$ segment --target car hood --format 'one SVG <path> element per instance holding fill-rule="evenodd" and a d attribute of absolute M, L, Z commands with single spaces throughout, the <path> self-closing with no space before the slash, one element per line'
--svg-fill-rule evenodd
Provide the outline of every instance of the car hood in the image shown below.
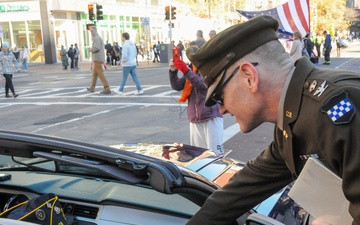
<path fill-rule="evenodd" d="M 244 167 L 244 163 L 231 158 L 218 156 L 212 151 L 208 149 L 180 143 L 132 143 L 130 144 L 122 144 L 112 145 L 112 147 L 132 152 L 157 158 L 163 160 L 169 161 L 180 167 L 184 167 L 203 176 L 207 179 L 215 183 L 221 187 L 225 185 L 233 175 Z"/>

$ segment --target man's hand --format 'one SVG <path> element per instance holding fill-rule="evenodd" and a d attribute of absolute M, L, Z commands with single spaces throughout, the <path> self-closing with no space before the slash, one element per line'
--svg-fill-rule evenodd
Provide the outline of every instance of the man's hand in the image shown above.
<path fill-rule="evenodd" d="M 181 71 L 182 71 L 183 75 L 184 74 L 189 70 L 189 68 L 185 63 L 184 61 L 178 59 L 174 61 L 174 63 L 175 67 Z"/>

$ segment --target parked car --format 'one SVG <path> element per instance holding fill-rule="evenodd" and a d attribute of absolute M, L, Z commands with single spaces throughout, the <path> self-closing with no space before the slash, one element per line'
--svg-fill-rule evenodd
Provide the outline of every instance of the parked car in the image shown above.
<path fill-rule="evenodd" d="M 105 146 L 54 137 L 0 130 L 0 212 L 5 212 L 23 202 L 50 193 L 57 195 L 68 224 L 95 225 L 118 225 L 123 224 L 170 225 L 185 224 L 199 209 L 209 195 L 226 184 L 235 173 L 243 168 L 244 163 L 227 157 L 218 157 L 209 150 L 179 143 L 123 144 L 115 146 Z M 290 186 L 280 191 L 245 214 L 237 219 L 237 223 L 243 225 L 250 214 L 257 213 L 271 217 L 286 224 L 305 224 L 308 216 L 306 212 L 300 208 L 286 196 Z M 6 224 L 0 219 L 1 224 Z"/>

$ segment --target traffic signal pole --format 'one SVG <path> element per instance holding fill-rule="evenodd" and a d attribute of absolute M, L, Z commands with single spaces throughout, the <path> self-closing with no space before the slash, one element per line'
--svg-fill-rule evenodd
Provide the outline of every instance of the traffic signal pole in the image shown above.
<path fill-rule="evenodd" d="M 165 20 L 169 20 L 168 26 L 169 28 L 168 35 L 170 39 L 170 43 L 172 43 L 172 29 L 173 23 L 172 25 L 172 20 L 175 20 L 176 18 L 176 7 L 172 6 L 166 6 L 165 9 Z"/>

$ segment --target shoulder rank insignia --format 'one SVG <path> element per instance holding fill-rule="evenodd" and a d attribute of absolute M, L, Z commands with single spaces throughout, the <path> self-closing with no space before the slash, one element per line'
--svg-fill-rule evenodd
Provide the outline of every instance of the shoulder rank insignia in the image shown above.
<path fill-rule="evenodd" d="M 319 98 L 321 96 L 323 92 L 327 89 L 328 85 L 326 83 L 328 82 L 324 81 L 318 88 L 314 93 L 313 95 L 315 96 L 316 94 Z"/>
<path fill-rule="evenodd" d="M 326 114 L 328 115 L 328 116 L 334 124 L 343 124 L 351 122 L 352 119 L 355 114 L 355 108 L 348 97 L 348 93 L 344 92 L 343 92 L 338 95 L 331 97 L 322 107 L 321 111 Z"/>

